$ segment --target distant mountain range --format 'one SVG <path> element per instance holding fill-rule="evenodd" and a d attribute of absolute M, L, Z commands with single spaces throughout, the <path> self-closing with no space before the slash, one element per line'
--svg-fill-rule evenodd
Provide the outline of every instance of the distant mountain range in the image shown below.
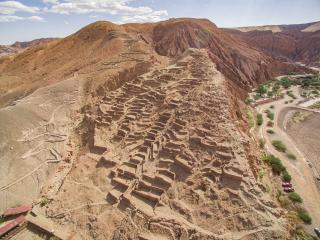
<path fill-rule="evenodd" d="M 57 38 L 39 38 L 41 39 L 36 39 L 31 41 L 19 42 L 15 42 L 14 44 L 10 45 L 0 45 L 0 57 L 3 56 L 15 54 L 20 52 L 30 47 L 38 45 L 42 43 L 48 42 L 59 39 Z"/>
<path fill-rule="evenodd" d="M 278 58 L 288 61 L 300 62 L 310 66 L 320 67 L 320 22 L 313 22 L 313 23 L 286 25 L 273 25 L 249 27 L 243 27 L 232 29 L 224 29 L 228 32 L 231 33 L 234 37 L 239 38 L 254 47 L 255 47 L 272 56 Z"/>

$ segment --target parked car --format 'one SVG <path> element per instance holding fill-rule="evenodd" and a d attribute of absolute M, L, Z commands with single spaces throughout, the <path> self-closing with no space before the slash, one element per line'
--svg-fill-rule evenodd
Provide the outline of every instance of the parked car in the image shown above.
<path fill-rule="evenodd" d="M 294 192 L 294 189 L 291 187 L 285 187 L 282 189 L 286 192 Z"/>
<path fill-rule="evenodd" d="M 315 228 L 314 230 L 317 236 L 320 237 L 320 228 Z"/>
<path fill-rule="evenodd" d="M 283 182 L 282 185 L 282 187 L 292 187 L 292 184 L 288 182 Z"/>

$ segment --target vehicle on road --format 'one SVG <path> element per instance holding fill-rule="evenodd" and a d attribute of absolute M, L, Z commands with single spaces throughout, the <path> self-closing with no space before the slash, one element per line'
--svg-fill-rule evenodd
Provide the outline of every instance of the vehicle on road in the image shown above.
<path fill-rule="evenodd" d="M 317 236 L 320 237 L 320 228 L 315 228 L 314 230 Z"/>
<path fill-rule="evenodd" d="M 292 187 L 292 184 L 288 182 L 283 182 L 282 185 L 282 187 Z"/>
<path fill-rule="evenodd" d="M 285 187 L 283 188 L 284 192 L 294 192 L 294 189 L 291 187 Z"/>

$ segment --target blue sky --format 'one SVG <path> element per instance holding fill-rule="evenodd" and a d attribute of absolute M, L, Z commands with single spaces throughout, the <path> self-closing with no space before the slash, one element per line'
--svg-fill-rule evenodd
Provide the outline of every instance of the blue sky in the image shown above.
<path fill-rule="evenodd" d="M 208 18 L 220 27 L 228 27 L 258 25 L 304 23 L 320 20 L 320 0 L 12 0 L 6 1 L 0 0 L 0 44 L 11 44 L 16 41 L 26 41 L 43 37 L 64 37 L 78 30 L 89 23 L 99 20 L 106 20 L 118 23 L 133 22 L 149 22 L 162 20 L 174 17 L 183 17 Z"/>

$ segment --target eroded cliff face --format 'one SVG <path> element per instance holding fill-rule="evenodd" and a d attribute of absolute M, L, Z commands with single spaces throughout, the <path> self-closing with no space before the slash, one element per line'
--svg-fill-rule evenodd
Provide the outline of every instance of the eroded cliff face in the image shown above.
<path fill-rule="evenodd" d="M 88 78 L 94 78 L 96 82 L 103 81 L 110 76 L 109 72 L 116 69 L 121 69 L 120 65 L 125 61 L 130 66 L 135 60 L 155 64 L 162 61 L 160 56 L 177 57 L 189 48 L 204 48 L 208 50 L 211 59 L 222 73 L 242 90 L 246 90 L 260 82 L 268 80 L 277 75 L 295 71 L 304 70 L 291 64 L 286 64 L 274 59 L 264 52 L 253 47 L 251 43 L 224 30 L 218 28 L 208 20 L 194 19 L 175 19 L 152 24 L 132 24 L 118 25 L 108 22 L 96 22 L 63 39 L 52 41 L 29 48 L 22 53 L 0 59 L 0 106 L 8 105 L 13 100 L 40 88 L 74 76 L 74 74 L 88 75 Z M 122 39 L 135 40 L 142 50 L 128 54 L 124 53 L 128 46 Z M 109 59 L 115 59 L 110 64 Z M 143 58 L 149 55 L 149 59 Z"/>
<path fill-rule="evenodd" d="M 202 20 L 182 19 L 176 20 L 174 19 L 157 24 L 154 28 L 153 33 L 153 39 L 156 51 L 162 55 L 171 56 L 177 56 L 184 52 L 187 48 L 204 48 L 209 51 L 209 55 L 212 60 L 217 66 L 218 70 L 222 72 L 226 77 L 241 88 L 247 90 L 258 82 L 262 82 L 270 79 L 274 76 L 292 70 L 300 71 L 299 67 L 283 63 L 274 59 L 253 47 L 241 38 L 234 38 L 233 35 L 227 33 L 223 30 L 217 28 L 214 24 L 207 20 Z"/>
<path fill-rule="evenodd" d="M 261 50 L 267 54 L 277 58 L 288 61 L 300 62 L 310 66 L 320 66 L 320 38 L 319 23 L 311 24 L 297 25 L 296 27 L 290 27 L 290 26 L 279 28 L 280 30 L 275 32 L 271 31 L 258 30 L 254 28 L 253 29 L 249 29 L 245 32 L 234 30 L 225 30 L 240 39 L 241 39 L 257 49 Z"/>

